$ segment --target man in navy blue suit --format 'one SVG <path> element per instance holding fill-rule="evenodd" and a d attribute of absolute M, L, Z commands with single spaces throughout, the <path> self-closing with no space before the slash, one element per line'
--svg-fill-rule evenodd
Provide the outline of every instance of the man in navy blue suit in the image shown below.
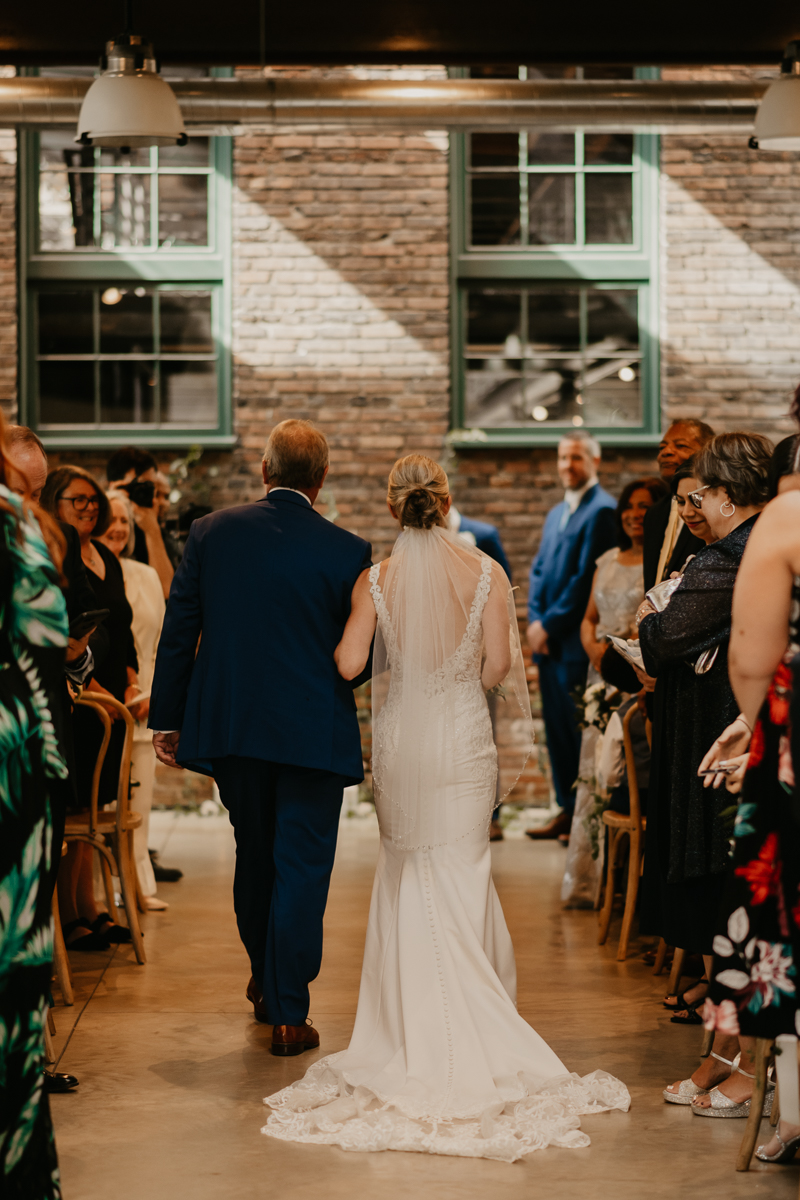
<path fill-rule="evenodd" d="M 335 851 L 343 788 L 363 780 L 360 736 L 353 690 L 370 672 L 347 684 L 338 673 L 333 656 L 349 615 L 352 589 L 361 572 L 370 566 L 370 544 L 327 521 L 312 508 L 328 470 L 328 444 L 310 422 L 289 420 L 272 430 L 261 467 L 267 493 L 261 501 L 213 513 L 193 522 L 182 562 L 175 574 L 157 656 L 149 715 L 157 756 L 165 763 L 213 775 L 233 824 L 236 841 L 234 903 L 239 931 L 253 970 L 247 991 L 257 1019 L 273 1025 L 271 1053 L 290 1056 L 319 1045 L 319 1035 L 307 1021 L 310 983 L 318 974 L 322 952 L 322 925 Z"/>
<path fill-rule="evenodd" d="M 558 473 L 565 490 L 565 499 L 547 514 L 539 550 L 530 569 L 528 640 L 538 667 L 545 730 L 554 786 L 561 813 L 544 828 L 526 831 L 532 838 L 555 838 L 569 833 L 574 808 L 581 740 L 572 693 L 577 686 L 585 685 L 588 661 L 580 640 L 580 626 L 588 603 L 597 557 L 617 543 L 615 500 L 598 485 L 597 473 L 600 460 L 600 445 L 586 434 L 567 434 L 558 447 Z"/>
<path fill-rule="evenodd" d="M 474 542 L 477 548 L 496 561 L 503 569 L 510 582 L 511 578 L 511 569 L 497 527 L 489 523 L 480 521 L 465 516 L 452 504 L 448 516 L 449 528 L 454 532 L 465 535 Z"/>

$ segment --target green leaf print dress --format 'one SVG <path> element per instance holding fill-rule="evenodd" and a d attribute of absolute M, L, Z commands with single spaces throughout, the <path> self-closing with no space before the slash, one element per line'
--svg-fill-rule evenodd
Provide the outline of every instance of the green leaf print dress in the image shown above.
<path fill-rule="evenodd" d="M 48 780 L 66 775 L 47 705 L 46 682 L 63 670 L 67 633 L 66 607 L 53 565 L 37 524 L 25 515 L 20 500 L 0 484 L 0 1194 L 7 1200 L 49 1200 L 61 1197 L 57 1160 L 48 1103 L 42 1089 L 43 1043 L 52 954 L 51 897 L 47 879 L 52 849 Z"/>

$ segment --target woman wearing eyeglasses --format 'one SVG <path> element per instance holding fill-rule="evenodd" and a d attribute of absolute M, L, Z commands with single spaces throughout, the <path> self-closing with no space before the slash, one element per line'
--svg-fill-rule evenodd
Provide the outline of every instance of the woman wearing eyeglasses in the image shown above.
<path fill-rule="evenodd" d="M 710 968 L 715 924 L 727 868 L 729 829 L 719 815 L 730 803 L 713 789 L 707 789 L 697 771 L 709 747 L 739 712 L 728 678 L 727 661 L 733 589 L 748 537 L 768 498 L 771 443 L 760 434 L 728 433 L 716 436 L 696 455 L 692 469 L 697 485 L 686 492 L 686 505 L 703 518 L 713 539 L 686 565 L 681 583 L 661 613 L 646 600 L 638 612 L 641 649 L 647 672 L 656 678 L 655 715 L 640 929 L 690 953 L 703 955 L 707 973 Z M 705 996 L 707 984 L 703 981 L 684 995 L 665 999 L 677 1023 L 701 1024 L 697 1008 Z M 684 1092 L 665 1092 L 666 1099 L 689 1104 Z"/>
<path fill-rule="evenodd" d="M 115 554 L 96 539 L 109 525 L 110 511 L 106 495 L 90 474 L 80 467 L 69 465 L 51 471 L 41 495 L 41 506 L 63 523 L 77 529 L 82 557 L 99 608 L 110 610 L 104 624 L 108 637 L 108 651 L 103 661 L 96 665 L 88 690 L 100 699 L 105 691 L 124 704 L 139 693 L 137 657 L 132 630 L 132 611 L 126 596 L 122 570 Z M 99 910 L 94 899 L 90 847 L 73 843 L 59 875 L 59 903 L 67 946 L 84 950 L 106 950 L 111 942 L 130 941 L 129 930 L 114 923 L 110 915 Z M 74 716 L 77 793 L 81 807 L 88 808 L 93 768 L 103 733 L 94 713 L 77 707 Z M 112 739 L 101 776 L 99 803 L 115 801 L 124 727 L 115 720 L 112 730 Z"/>

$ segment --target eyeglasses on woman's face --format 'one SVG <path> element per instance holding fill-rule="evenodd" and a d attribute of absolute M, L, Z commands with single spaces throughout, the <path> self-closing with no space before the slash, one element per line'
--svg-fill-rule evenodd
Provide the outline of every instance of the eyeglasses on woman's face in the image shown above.
<path fill-rule="evenodd" d="M 695 509 L 701 509 L 703 496 L 701 494 L 711 486 L 709 485 L 704 485 L 704 486 L 688 493 L 687 498 Z"/>
<path fill-rule="evenodd" d="M 62 495 L 59 500 L 71 503 L 77 512 L 83 512 L 89 509 L 99 509 L 100 503 L 100 498 L 96 495 L 79 494 L 74 496 Z"/>

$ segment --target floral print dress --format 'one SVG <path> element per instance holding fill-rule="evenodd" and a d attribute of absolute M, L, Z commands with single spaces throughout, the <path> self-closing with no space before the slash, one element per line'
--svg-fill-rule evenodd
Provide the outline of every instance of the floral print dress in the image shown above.
<path fill-rule="evenodd" d="M 780 1033 L 800 1033 L 797 990 L 800 955 L 800 810 L 797 801 L 791 750 L 793 695 L 800 687 L 800 578 L 796 578 L 793 588 L 789 646 L 774 676 L 753 733 L 748 767 L 734 828 L 733 864 L 726 891 L 725 918 L 714 940 L 714 976 L 706 1012 L 706 1025 L 727 1033 L 771 1038 Z"/>
<path fill-rule="evenodd" d="M 52 958 L 51 889 L 47 875 L 52 858 L 49 780 L 66 777 L 67 769 L 60 754 L 47 703 L 47 685 L 63 671 L 67 632 L 66 607 L 54 568 L 37 525 L 25 515 L 20 500 L 0 485 L 0 579 L 0 1194 L 6 1200 L 56 1200 L 61 1195 L 56 1154 L 47 1098 L 43 1093 L 43 1042 Z"/>

